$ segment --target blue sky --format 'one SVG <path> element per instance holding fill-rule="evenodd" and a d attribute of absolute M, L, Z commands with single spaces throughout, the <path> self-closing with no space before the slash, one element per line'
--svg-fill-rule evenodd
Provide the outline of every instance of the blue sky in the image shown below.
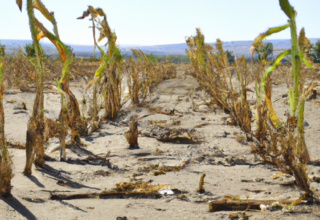
<path fill-rule="evenodd" d="M 225 41 L 253 40 L 259 33 L 264 32 L 267 28 L 286 24 L 287 18 L 280 8 L 278 0 L 41 0 L 50 11 L 54 11 L 57 22 L 61 40 L 68 44 L 93 45 L 92 30 L 88 28 L 91 23 L 88 19 L 76 20 L 89 5 L 102 8 L 106 13 L 110 27 L 115 30 L 118 38 L 118 45 L 152 45 L 184 43 L 185 36 L 195 35 L 195 27 L 200 27 L 204 34 L 207 42 L 213 42 L 218 38 Z M 2 0 L 0 10 L 0 39 L 31 39 L 28 23 L 25 0 L 21 14 L 14 0 Z M 297 28 L 305 27 L 307 38 L 320 38 L 320 29 L 318 23 L 320 16 L 320 0 L 289 0 L 298 13 L 297 18 Z M 268 39 L 290 39 L 289 30 L 282 32 L 269 37 Z M 51 31 L 52 26 L 40 13 L 36 12 L 36 17 Z"/>

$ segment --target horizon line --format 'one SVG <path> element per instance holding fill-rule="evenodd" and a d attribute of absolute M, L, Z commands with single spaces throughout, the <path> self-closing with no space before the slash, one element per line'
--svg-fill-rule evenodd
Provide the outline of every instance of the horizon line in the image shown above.
<path fill-rule="evenodd" d="M 130 46 L 128 45 L 137 46 L 159 46 L 168 45 L 183 44 L 187 44 L 184 42 L 180 42 L 182 43 L 178 43 L 160 44 L 150 44 L 146 45 L 140 44 L 134 44 L 126 43 L 122 44 L 120 43 L 117 45 Z M 8 41 L 13 40 L 20 41 L 32 41 L 32 39 L 0 39 L 0 43 L 2 40 L 6 40 Z M 64 43 L 67 45 L 85 46 L 95 46 L 92 44 L 76 44 Z M 252 40 L 233 40 L 229 41 L 221 41 L 224 42 L 241 42 L 246 41 L 244 42 L 254 41 Z M 284 39 L 279 38 L 281 39 L 266 39 L 263 41 L 268 41 L 268 40 L 272 41 L 281 40 L 292 40 L 288 38 L 286 39 L 282 38 Z M 39 43 L 46 44 L 52 44 L 53 47 L 54 45 L 50 42 L 41 42 Z M 318 38 L 308 38 L 311 39 L 320 39 L 320 37 Z M 216 43 L 214 42 L 206 42 L 209 43 Z"/>

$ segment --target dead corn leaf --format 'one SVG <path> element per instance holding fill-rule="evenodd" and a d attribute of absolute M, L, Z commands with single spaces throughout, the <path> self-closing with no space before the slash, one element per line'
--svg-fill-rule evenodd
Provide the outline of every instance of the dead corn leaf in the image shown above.
<path fill-rule="evenodd" d="M 198 125 L 196 125 L 195 128 L 199 128 L 203 127 L 207 125 L 208 125 L 212 124 L 208 122 Z"/>
<path fill-rule="evenodd" d="M 274 174 L 270 177 L 273 179 L 276 179 L 280 177 L 280 176 L 284 174 L 282 173 L 276 173 L 278 174 Z"/>

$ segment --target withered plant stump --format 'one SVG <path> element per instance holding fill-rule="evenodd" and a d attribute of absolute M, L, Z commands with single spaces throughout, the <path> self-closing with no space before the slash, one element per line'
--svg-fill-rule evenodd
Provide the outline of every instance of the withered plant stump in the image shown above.
<path fill-rule="evenodd" d="M 130 146 L 129 145 L 129 149 L 132 148 L 138 147 L 138 128 L 137 121 L 135 120 L 130 123 L 130 125 L 129 129 L 126 133 L 125 131 L 125 137 L 127 140 Z"/>

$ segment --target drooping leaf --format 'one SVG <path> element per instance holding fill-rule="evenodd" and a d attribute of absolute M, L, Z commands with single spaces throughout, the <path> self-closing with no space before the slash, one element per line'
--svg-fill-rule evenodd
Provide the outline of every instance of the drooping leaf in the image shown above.
<path fill-rule="evenodd" d="M 33 0 L 33 7 L 41 12 L 45 18 L 46 17 L 54 26 L 56 23 L 54 16 L 54 12 L 49 12 L 48 10 L 43 3 L 39 0 Z"/>
<path fill-rule="evenodd" d="M 72 62 L 73 58 L 73 57 L 69 48 L 67 47 L 65 47 L 64 51 L 66 55 L 66 59 L 64 61 L 64 65 L 62 71 L 60 82 L 61 83 L 64 79 L 65 81 L 67 77 L 68 78 L 67 74 L 65 73 L 67 73 L 67 69 L 71 62 Z M 70 74 L 70 73 L 68 74 L 69 76 Z"/>
<path fill-rule="evenodd" d="M 89 16 L 90 14 L 89 9 L 85 11 L 84 11 L 82 16 L 81 16 L 76 19 L 84 19 L 84 18 Z"/>
<path fill-rule="evenodd" d="M 106 63 L 110 62 L 110 59 L 102 49 L 99 45 L 96 45 L 100 51 Z"/>
<path fill-rule="evenodd" d="M 289 18 L 291 18 L 295 16 L 295 12 L 293 7 L 290 4 L 288 0 L 280 0 L 279 3 L 280 1 L 280 6 L 281 8 Z"/>
<path fill-rule="evenodd" d="M 96 14 L 98 14 L 100 16 L 106 17 L 106 15 L 103 10 L 104 9 L 99 8 L 95 8 L 97 9 L 94 9 Z M 91 10 L 90 6 L 89 9 Z"/>
<path fill-rule="evenodd" d="M 89 81 L 85 89 L 86 92 L 95 81 L 96 77 L 93 78 L 93 79 Z"/>
<path fill-rule="evenodd" d="M 267 95 L 265 93 L 265 97 L 266 103 L 271 114 L 271 118 L 270 118 L 272 122 L 273 125 L 278 129 L 279 129 L 283 126 L 282 125 L 280 121 L 276 115 L 272 106 L 271 101 Z"/>
<path fill-rule="evenodd" d="M 96 41 L 99 42 L 105 38 L 107 36 L 101 31 L 100 30 L 100 35 L 98 40 Z"/>
<path fill-rule="evenodd" d="M 265 89 L 264 87 L 265 93 L 265 100 L 268 107 L 268 109 L 269 117 L 273 125 L 278 129 L 280 129 L 282 126 L 282 124 L 275 113 L 272 105 L 271 98 L 271 91 L 272 87 L 271 82 L 271 75 L 268 75 L 265 80 Z"/>
<path fill-rule="evenodd" d="M 104 12 L 101 8 L 96 8 L 96 9 L 91 6 L 88 6 L 88 10 L 92 17 L 92 18 L 96 18 L 97 16 L 101 16 L 106 17 L 105 13 Z"/>
<path fill-rule="evenodd" d="M 261 34 L 255 38 L 253 43 L 251 44 L 256 47 L 262 40 L 268 36 L 273 35 L 271 34 L 277 33 L 283 30 L 284 30 L 290 26 L 290 23 L 287 23 L 287 24 L 277 27 L 270 28 L 265 32 Z"/>
<path fill-rule="evenodd" d="M 288 50 L 284 51 L 282 53 L 278 54 L 274 61 L 272 65 L 268 67 L 263 75 L 263 77 L 261 81 L 261 85 L 262 91 L 264 91 L 265 83 L 266 83 L 266 79 L 268 75 L 268 73 L 270 73 L 282 59 L 284 57 L 287 55 L 291 54 L 291 50 Z"/>
<path fill-rule="evenodd" d="M 23 0 L 16 0 L 16 4 L 17 4 L 20 10 L 21 12 L 22 10 L 22 8 Z"/>
<path fill-rule="evenodd" d="M 315 68 L 311 65 L 313 64 L 310 64 L 308 60 L 304 58 L 303 59 L 303 63 L 304 61 L 305 65 L 312 69 L 313 69 Z"/>
<path fill-rule="evenodd" d="M 99 77 L 101 72 L 107 64 L 108 63 L 103 63 L 105 64 L 100 65 L 98 69 L 97 69 L 95 73 L 95 77 Z"/>
<path fill-rule="evenodd" d="M 66 46 L 60 41 L 58 37 L 57 37 L 46 29 L 41 22 L 40 22 L 35 18 L 34 17 L 34 22 L 35 26 L 39 28 L 43 33 L 56 47 L 59 52 L 60 55 L 63 61 L 64 59 L 64 62 L 67 58 L 68 53 L 67 52 L 68 50 Z"/>

